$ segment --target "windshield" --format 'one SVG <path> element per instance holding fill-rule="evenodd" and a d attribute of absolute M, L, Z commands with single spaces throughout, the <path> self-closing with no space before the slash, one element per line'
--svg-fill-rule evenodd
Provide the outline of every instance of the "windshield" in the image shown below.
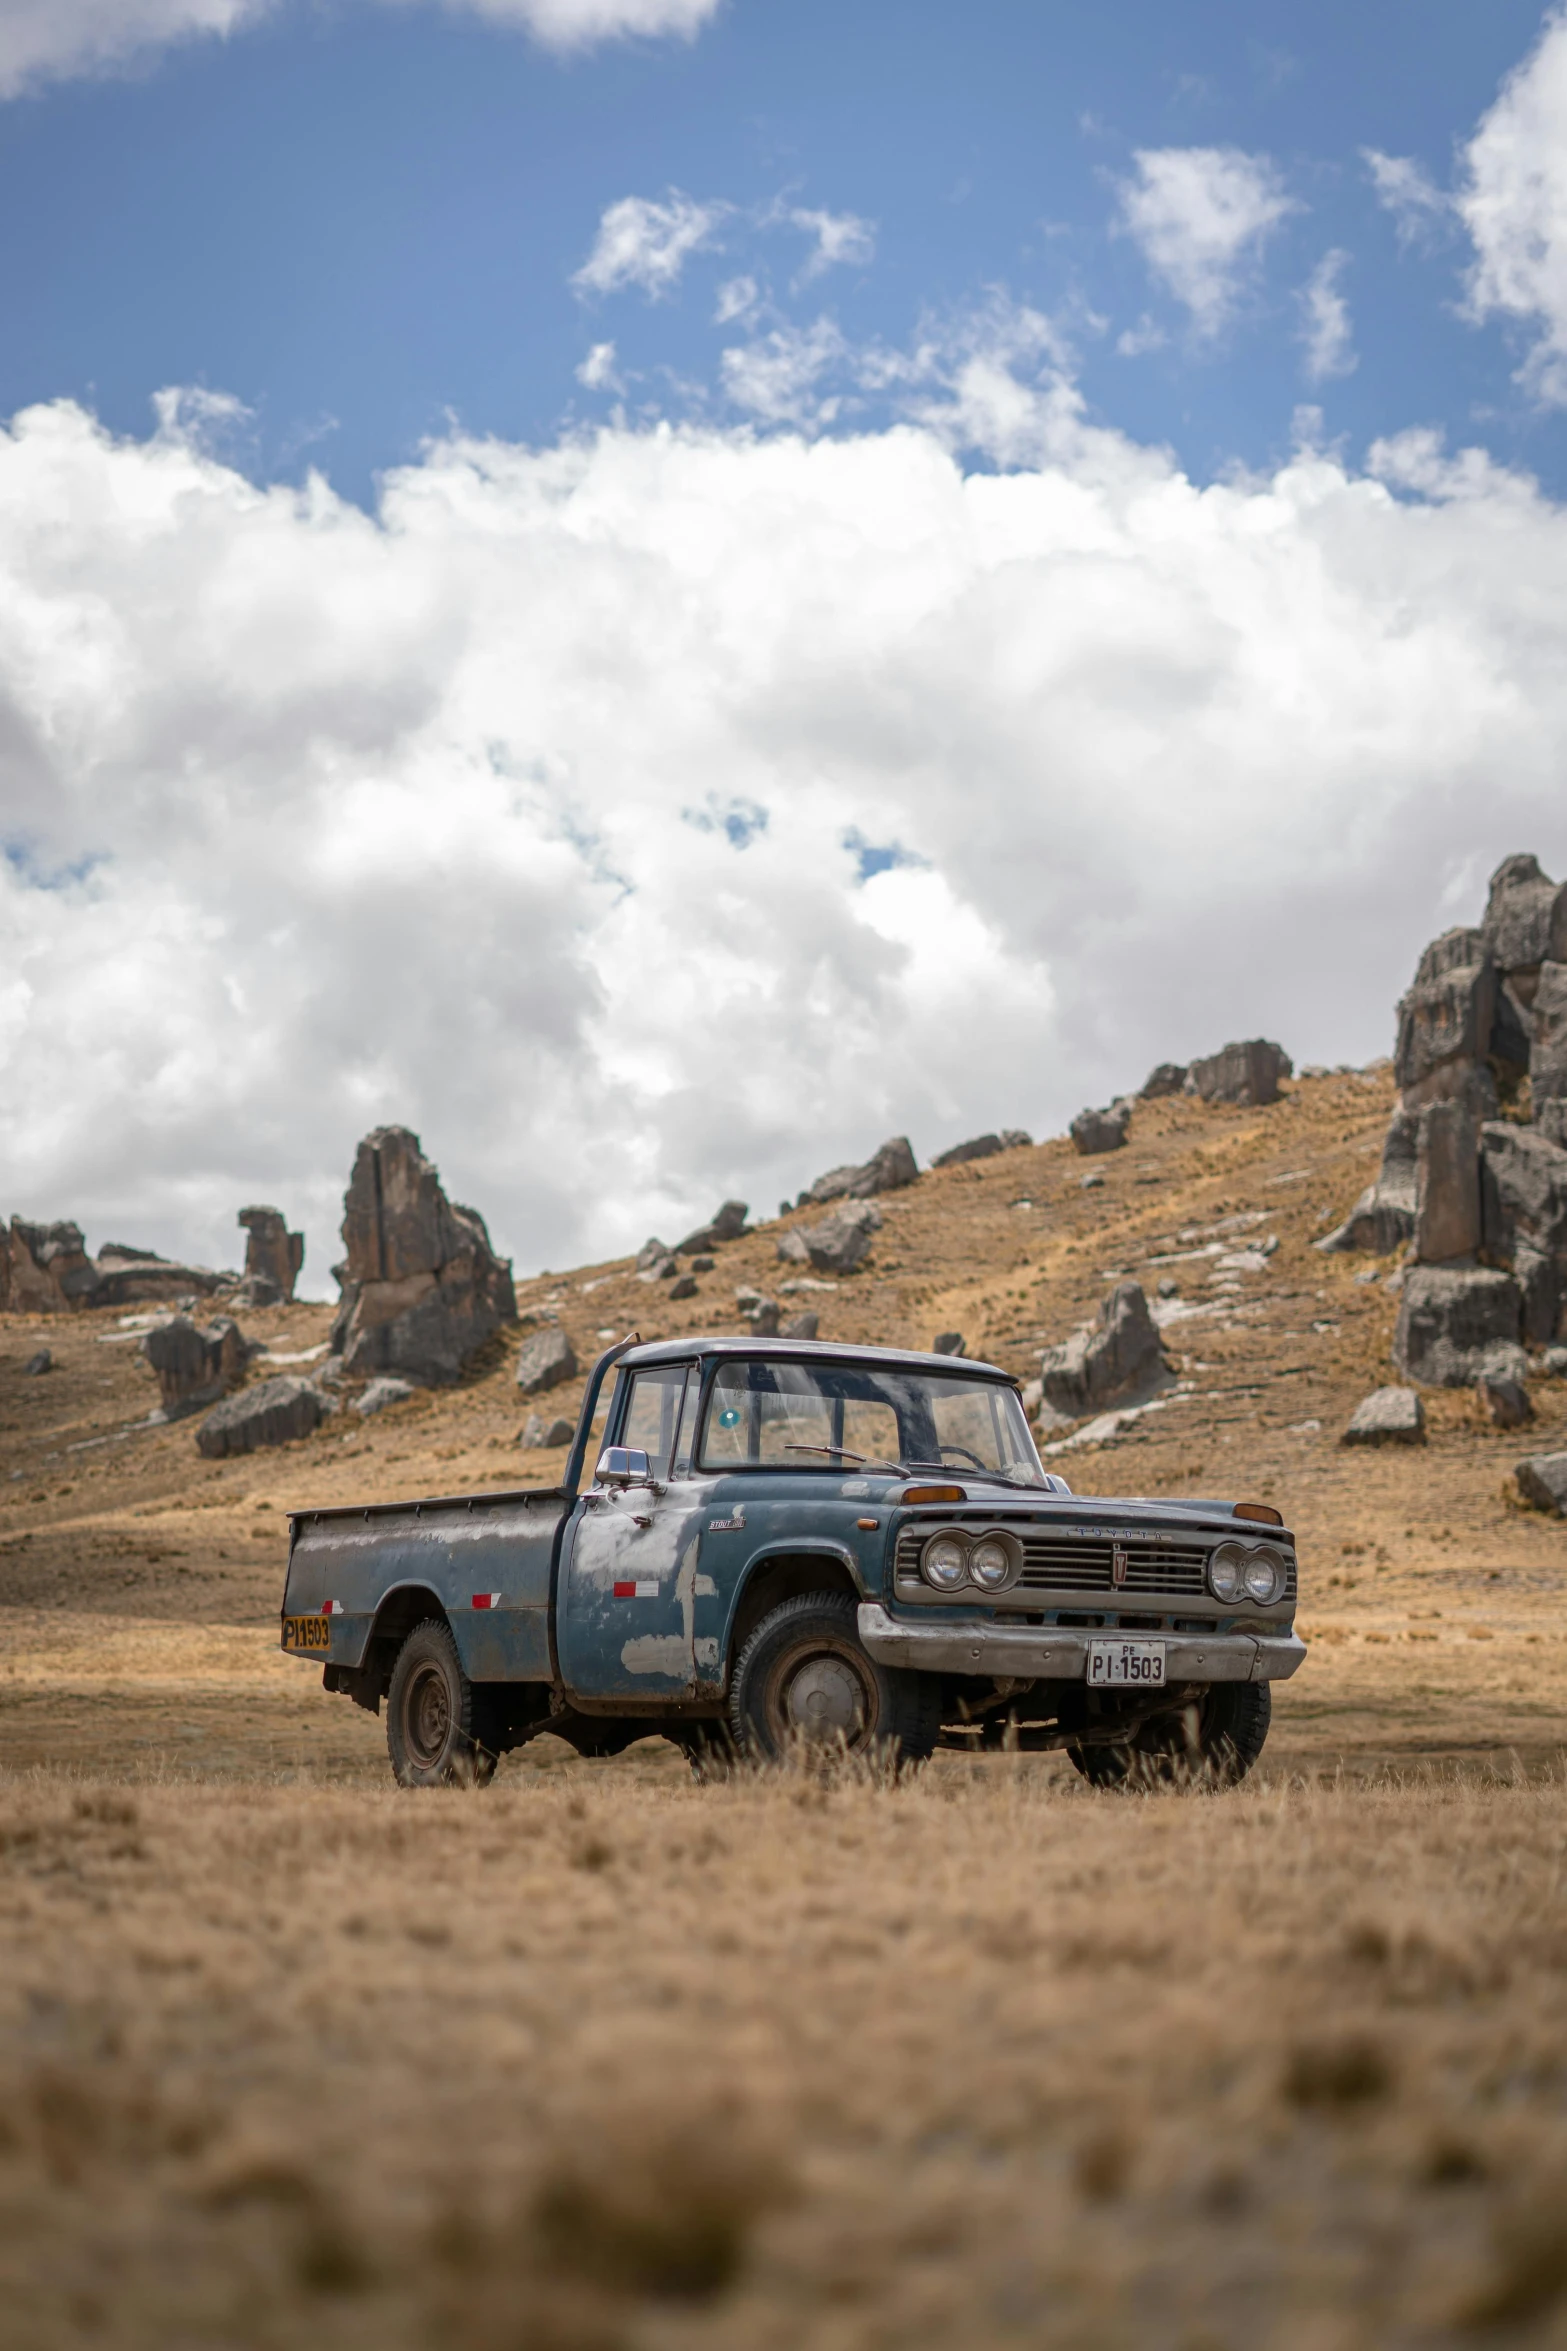
<path fill-rule="evenodd" d="M 713 1381 L 702 1434 L 700 1466 L 708 1471 L 747 1467 L 919 1470 L 980 1473 L 1036 1488 L 1046 1483 L 1016 1391 L 996 1383 L 934 1373 L 812 1362 L 761 1359 L 725 1361 Z"/>

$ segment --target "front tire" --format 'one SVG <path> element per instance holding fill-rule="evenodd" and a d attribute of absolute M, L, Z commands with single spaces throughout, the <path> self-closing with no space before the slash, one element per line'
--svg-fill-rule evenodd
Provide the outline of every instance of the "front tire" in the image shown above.
<path fill-rule="evenodd" d="M 803 1747 L 860 1755 L 885 1751 L 897 1769 L 924 1762 L 934 1750 L 941 1728 L 940 1685 L 933 1676 L 883 1667 L 859 1643 L 855 1600 L 846 1595 L 814 1591 L 783 1601 L 756 1625 L 737 1660 L 731 1690 L 730 1731 L 741 1755 L 776 1764 Z"/>
<path fill-rule="evenodd" d="M 1095 1787 L 1131 1791 L 1176 1786 L 1214 1791 L 1238 1785 L 1260 1756 L 1271 1722 L 1271 1687 L 1266 1683 L 1215 1683 L 1185 1705 L 1141 1723 L 1123 1744 L 1071 1745 L 1066 1751 L 1075 1769 Z"/>
<path fill-rule="evenodd" d="M 492 1778 L 498 1757 L 475 1738 L 475 1692 L 463 1669 L 449 1625 L 433 1617 L 419 1624 L 406 1638 L 392 1672 L 388 1702 L 387 1745 L 397 1784 L 408 1788 L 453 1785 L 483 1786 Z"/>

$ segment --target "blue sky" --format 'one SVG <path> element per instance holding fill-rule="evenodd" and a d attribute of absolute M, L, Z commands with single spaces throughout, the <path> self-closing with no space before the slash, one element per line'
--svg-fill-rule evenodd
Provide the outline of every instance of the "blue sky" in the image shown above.
<path fill-rule="evenodd" d="M 1533 0 L 1300 7 L 1236 0 L 1195 5 L 893 1 L 728 0 L 693 37 L 611 41 L 561 54 L 519 29 L 429 7 L 345 3 L 283 6 L 230 36 L 143 47 L 118 74 L 38 81 L 0 110 L 0 206 L 12 228 L 0 266 L 0 412 L 71 394 L 120 432 L 141 433 L 158 387 L 203 384 L 253 412 L 226 446 L 249 472 L 288 478 L 314 463 L 357 499 L 454 416 L 470 431 L 533 440 L 612 411 L 755 415 L 725 391 L 722 354 L 773 335 L 837 329 L 848 345 L 908 349 L 926 322 L 964 312 L 996 289 L 1054 322 L 1094 415 L 1143 440 L 1169 443 L 1195 476 L 1278 461 L 1303 401 L 1354 451 L 1413 422 L 1436 424 L 1562 486 L 1562 417 L 1514 384 L 1516 327 L 1460 315 L 1467 242 L 1450 218 L 1410 240 L 1377 195 L 1363 150 L 1415 160 L 1439 190 L 1453 186 L 1457 152 L 1542 23 Z M 1246 256 L 1224 320 L 1202 333 L 1124 223 L 1137 150 L 1233 149 L 1267 162 L 1284 213 Z M 574 285 L 607 208 L 628 197 L 665 203 L 670 189 L 719 214 L 708 240 L 654 299 L 636 282 L 596 294 Z M 1337 372 L 1313 378 L 1303 340 L 1302 290 L 1332 254 L 1349 337 Z M 866 224 L 845 260 L 807 274 L 814 233 L 788 216 L 811 211 Z M 839 431 L 885 420 L 888 403 L 860 383 L 823 425 Z M 719 324 L 719 289 L 750 279 L 755 307 Z M 596 388 L 576 376 L 593 345 L 615 345 Z"/>
<path fill-rule="evenodd" d="M 1052 1133 L 1169 1061 L 1262 1033 L 1308 1064 L 1381 1055 L 1421 945 L 1480 911 L 1490 870 L 1519 849 L 1567 872 L 1567 12 L 1520 5 L 823 6 L 811 0 L 0 0 L 0 1203 L 216 1264 L 234 1259 L 238 1205 L 271 1199 L 308 1232 L 307 1286 L 324 1295 L 355 1141 L 378 1122 L 406 1122 L 523 1268 L 571 1264 L 690 1229 L 725 1196 L 762 1208 L 899 1132 L 925 1157 L 986 1128 Z"/>

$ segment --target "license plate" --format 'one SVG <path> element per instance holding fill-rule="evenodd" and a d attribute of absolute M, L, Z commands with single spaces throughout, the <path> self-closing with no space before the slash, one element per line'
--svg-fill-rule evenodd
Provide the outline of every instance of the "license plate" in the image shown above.
<path fill-rule="evenodd" d="M 1159 1687 L 1165 1684 L 1166 1649 L 1162 1642 L 1127 1640 L 1097 1640 L 1087 1643 L 1087 1680 L 1090 1685 L 1108 1686 Z"/>
<path fill-rule="evenodd" d="M 282 1620 L 282 1646 L 285 1650 L 308 1651 L 326 1651 L 330 1648 L 331 1634 L 331 1619 L 322 1615 L 286 1617 Z"/>

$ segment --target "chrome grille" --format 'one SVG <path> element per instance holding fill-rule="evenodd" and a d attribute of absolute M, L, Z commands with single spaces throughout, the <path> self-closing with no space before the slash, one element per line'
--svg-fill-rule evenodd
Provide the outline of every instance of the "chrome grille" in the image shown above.
<path fill-rule="evenodd" d="M 1212 1544 L 1202 1543 L 1119 1541 L 1111 1531 L 1100 1537 L 1039 1532 L 1013 1526 L 1023 1546 L 1024 1565 L 1017 1589 L 1136 1595 L 1207 1596 L 1206 1568 Z M 897 1547 L 896 1572 L 901 1576 L 918 1576 L 920 1551 L 933 1528 L 930 1524 L 904 1527 Z M 1117 1584 L 1114 1573 L 1114 1553 L 1119 1547 L 1125 1554 L 1124 1579 Z M 1290 1562 L 1286 1599 L 1294 1600 L 1296 1579 L 1292 1555 L 1285 1553 Z M 964 1522 L 956 1516 L 950 1523 L 961 1526 Z"/>

